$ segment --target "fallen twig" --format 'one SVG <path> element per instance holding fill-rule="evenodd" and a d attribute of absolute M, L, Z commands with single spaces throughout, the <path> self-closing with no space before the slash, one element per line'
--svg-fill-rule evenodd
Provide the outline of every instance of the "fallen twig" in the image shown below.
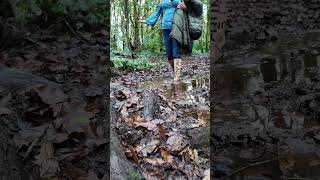
<path fill-rule="evenodd" d="M 23 157 L 23 161 L 25 161 L 29 156 L 33 149 L 36 145 L 42 138 L 46 133 L 48 127 L 46 127 L 41 135 L 42 136 L 40 136 L 35 140 L 34 140 L 30 146 L 29 145 L 28 149 Z"/>
<path fill-rule="evenodd" d="M 275 161 L 279 159 L 279 157 L 272 159 L 259 162 L 251 164 L 247 166 L 241 168 L 235 171 L 226 177 L 221 180 L 223 180 L 227 179 L 235 175 L 236 174 L 237 174 L 249 168 L 265 164 Z"/>

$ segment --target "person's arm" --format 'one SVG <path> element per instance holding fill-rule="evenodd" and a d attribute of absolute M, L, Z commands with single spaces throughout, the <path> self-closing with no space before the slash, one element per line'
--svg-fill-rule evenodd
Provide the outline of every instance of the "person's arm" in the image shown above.
<path fill-rule="evenodd" d="M 173 5 L 174 7 L 178 7 L 179 4 L 181 0 L 173 0 Z"/>
<path fill-rule="evenodd" d="M 145 23 L 148 25 L 153 26 L 155 25 L 159 18 L 162 12 L 161 4 L 158 4 L 157 7 L 156 11 L 150 16 L 147 18 Z"/>

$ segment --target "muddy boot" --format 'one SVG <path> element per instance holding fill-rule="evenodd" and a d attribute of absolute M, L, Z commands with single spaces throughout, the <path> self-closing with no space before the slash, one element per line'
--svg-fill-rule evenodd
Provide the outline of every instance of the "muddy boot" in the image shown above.
<path fill-rule="evenodd" d="M 174 59 L 174 82 L 178 82 L 180 80 L 180 76 L 182 61 L 181 59 Z"/>

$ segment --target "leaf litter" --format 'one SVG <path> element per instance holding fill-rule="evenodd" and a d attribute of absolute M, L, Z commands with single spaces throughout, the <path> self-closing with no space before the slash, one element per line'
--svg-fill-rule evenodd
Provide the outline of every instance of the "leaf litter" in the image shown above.
<path fill-rule="evenodd" d="M 189 85 L 190 92 L 180 92 L 181 96 L 177 95 L 166 82 L 161 79 L 158 85 L 153 79 L 163 75 L 163 80 L 169 80 L 168 74 L 169 68 L 168 66 L 162 69 L 155 68 L 148 71 L 140 72 L 120 72 L 125 74 L 113 79 L 111 86 L 115 87 L 111 92 L 111 97 L 114 101 L 113 106 L 119 115 L 116 121 L 116 130 L 124 148 L 127 158 L 132 160 L 137 166 L 142 175 L 148 180 L 159 179 L 209 179 L 209 150 L 201 146 L 209 147 L 209 132 L 205 131 L 204 135 L 199 135 L 197 138 L 203 139 L 200 147 L 193 144 L 200 139 L 190 137 L 189 134 L 193 134 L 192 129 L 200 129 L 204 126 L 208 126 L 209 114 L 208 91 L 209 93 L 208 82 L 204 85 L 196 86 Z M 194 80 L 195 72 L 204 74 L 209 71 L 209 63 L 207 57 L 196 57 L 187 58 L 187 64 L 191 65 L 184 68 L 185 79 L 188 84 L 190 79 Z M 206 106 L 202 114 L 195 112 L 201 110 L 201 106 Z M 183 89 L 185 85 L 183 81 L 179 89 Z M 201 95 L 205 101 L 197 101 Z M 149 82 L 154 86 L 144 86 Z M 196 71 L 189 71 L 192 66 Z M 193 113 L 187 113 L 190 108 Z M 184 106 L 178 106 L 184 103 Z"/>
<path fill-rule="evenodd" d="M 107 145 L 108 141 L 104 136 L 103 121 L 105 117 L 105 106 L 106 102 L 104 96 L 107 96 L 107 89 L 109 85 L 105 83 L 106 68 L 100 64 L 109 57 L 105 54 L 108 50 L 107 41 L 99 41 L 106 38 L 104 31 L 97 31 L 88 34 L 91 43 L 81 41 L 67 35 L 61 35 L 45 31 L 32 33 L 32 39 L 47 46 L 35 46 L 31 44 L 25 44 L 21 47 L 17 46 L 11 49 L 0 52 L 0 115 L 8 124 L 13 124 L 11 128 L 12 138 L 17 150 L 20 159 L 24 161 L 24 168 L 27 172 L 30 179 L 55 179 L 59 180 L 80 179 L 88 179 L 92 180 L 107 179 L 108 170 Z"/>

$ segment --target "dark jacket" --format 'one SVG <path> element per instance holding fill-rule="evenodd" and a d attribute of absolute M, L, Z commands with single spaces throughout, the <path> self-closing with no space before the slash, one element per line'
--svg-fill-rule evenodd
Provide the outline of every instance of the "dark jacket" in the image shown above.
<path fill-rule="evenodd" d="M 185 10 L 177 9 L 174 15 L 173 20 L 172 30 L 170 36 L 175 39 L 180 43 L 182 50 L 186 51 L 186 52 L 190 53 L 192 52 L 193 40 L 197 40 L 201 35 L 202 28 L 203 10 L 203 5 L 201 1 L 199 0 L 184 0 L 187 7 L 187 9 Z"/>

